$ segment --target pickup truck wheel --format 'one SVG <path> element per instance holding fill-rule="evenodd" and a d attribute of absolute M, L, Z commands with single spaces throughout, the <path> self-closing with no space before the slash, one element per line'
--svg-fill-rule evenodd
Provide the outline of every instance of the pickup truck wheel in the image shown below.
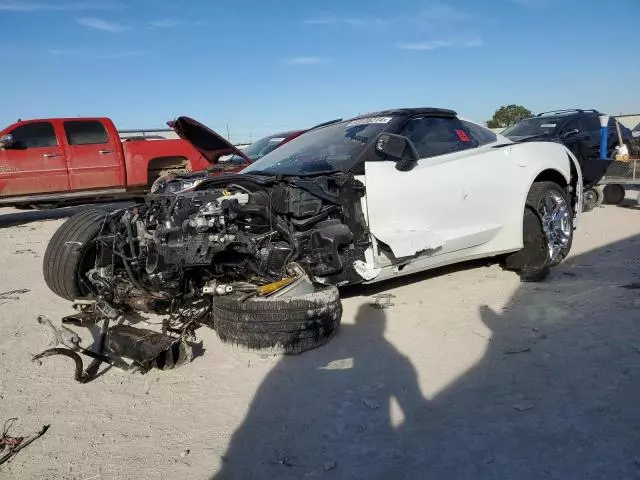
<path fill-rule="evenodd" d="M 212 309 L 213 327 L 220 339 L 226 343 L 252 350 L 266 351 L 268 353 L 298 354 L 325 344 L 336 334 L 341 319 L 342 309 L 338 289 L 332 286 L 308 294 L 283 298 L 251 298 L 243 302 L 237 296 L 214 296 Z"/>
<path fill-rule="evenodd" d="M 505 268 L 518 272 L 523 282 L 534 282 L 543 280 L 548 276 L 550 268 L 562 262 L 571 249 L 573 237 L 573 213 L 566 193 L 562 187 L 552 182 L 545 181 L 534 183 L 527 197 L 523 223 L 523 249 L 508 256 L 505 262 Z"/>
<path fill-rule="evenodd" d="M 52 292 L 65 299 L 72 301 L 76 299 L 88 296 L 92 293 L 89 284 L 83 277 L 86 272 L 93 267 L 95 260 L 95 247 L 93 241 L 102 229 L 107 214 L 99 210 L 86 210 L 73 216 L 60 226 L 49 242 L 43 260 L 43 271 L 45 282 Z"/>

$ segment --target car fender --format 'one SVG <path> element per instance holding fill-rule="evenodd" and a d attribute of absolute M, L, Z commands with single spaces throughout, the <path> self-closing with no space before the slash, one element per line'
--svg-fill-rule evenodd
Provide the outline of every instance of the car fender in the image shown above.
<path fill-rule="evenodd" d="M 560 175 L 567 185 L 571 187 L 570 192 L 574 214 L 574 228 L 576 228 L 582 211 L 583 199 L 583 186 L 581 169 L 578 161 L 574 154 L 562 144 L 551 142 L 531 142 L 513 145 L 510 154 L 517 158 L 518 166 L 526 170 L 523 183 L 519 185 L 522 195 L 520 212 L 524 212 L 528 193 L 536 181 L 552 178 L 553 174 Z M 518 221 L 521 228 L 519 230 L 521 235 L 524 217 L 520 215 Z"/>

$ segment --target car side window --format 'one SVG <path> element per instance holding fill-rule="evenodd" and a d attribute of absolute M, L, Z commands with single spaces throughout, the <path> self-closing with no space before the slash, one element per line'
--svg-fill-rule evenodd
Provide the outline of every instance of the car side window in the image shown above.
<path fill-rule="evenodd" d="M 585 127 L 586 131 L 593 132 L 599 131 L 601 127 L 600 124 L 599 116 L 597 115 L 588 115 L 582 119 L 582 122 Z"/>
<path fill-rule="evenodd" d="M 98 121 L 66 121 L 64 124 L 64 128 L 68 143 L 71 145 L 81 145 L 104 144 L 108 143 L 109 137 L 107 132 L 102 122 Z"/>
<path fill-rule="evenodd" d="M 579 118 L 573 118 L 568 121 L 562 129 L 562 133 L 567 133 L 574 130 L 578 130 L 580 134 L 587 131 L 586 126 Z"/>
<path fill-rule="evenodd" d="M 16 127 L 10 134 L 13 136 L 13 148 L 20 149 L 36 148 L 57 146 L 58 143 L 52 123 L 48 122 L 33 122 Z"/>
<path fill-rule="evenodd" d="M 473 123 L 463 120 L 460 121 L 464 127 L 469 133 L 478 146 L 480 146 L 496 142 L 497 140 L 497 136 L 494 132 L 489 129 Z"/>
<path fill-rule="evenodd" d="M 413 142 L 418 152 L 420 158 L 429 158 L 456 152 L 473 148 L 477 146 L 470 133 L 457 118 L 437 117 L 421 117 L 409 119 L 400 130 L 399 134 L 407 137 Z"/>

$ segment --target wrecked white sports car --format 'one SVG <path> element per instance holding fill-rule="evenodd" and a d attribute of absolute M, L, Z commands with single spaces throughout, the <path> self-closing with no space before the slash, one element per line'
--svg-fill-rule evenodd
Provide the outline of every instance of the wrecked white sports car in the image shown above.
<path fill-rule="evenodd" d="M 166 335 L 182 335 L 202 323 L 213 327 L 224 341 L 257 349 L 270 348 L 294 354 L 327 342 L 338 328 L 341 310 L 337 286 L 374 282 L 471 259 L 493 257 L 528 281 L 540 280 L 569 253 L 577 217 L 581 209 L 582 178 L 579 163 L 564 146 L 554 143 L 514 143 L 483 127 L 461 119 L 452 110 L 418 108 L 383 111 L 315 128 L 268 154 L 238 174 L 211 176 L 202 173 L 173 175 L 157 183 L 144 203 L 108 214 L 92 210 L 73 216 L 53 235 L 44 258 L 44 278 L 53 292 L 69 300 L 81 299 L 83 318 L 97 314 L 96 305 L 118 312 L 133 310 L 168 315 Z M 222 138 L 194 120 L 182 116 L 173 124 L 177 132 L 205 156 L 226 147 Z"/>

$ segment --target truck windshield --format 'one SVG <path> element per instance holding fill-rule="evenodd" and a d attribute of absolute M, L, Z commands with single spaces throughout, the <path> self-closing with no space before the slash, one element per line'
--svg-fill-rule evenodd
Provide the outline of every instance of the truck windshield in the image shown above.
<path fill-rule="evenodd" d="M 522 120 L 514 125 L 505 129 L 501 134 L 509 138 L 516 137 L 526 137 L 553 134 L 562 122 L 562 118 L 546 117 L 535 117 Z"/>
<path fill-rule="evenodd" d="M 315 173 L 350 170 L 354 160 L 361 154 L 368 144 L 376 138 L 379 133 L 383 131 L 392 118 L 388 117 L 372 117 L 337 123 L 310 131 L 276 149 L 245 169 L 241 173 L 285 175 L 307 175 Z"/>

